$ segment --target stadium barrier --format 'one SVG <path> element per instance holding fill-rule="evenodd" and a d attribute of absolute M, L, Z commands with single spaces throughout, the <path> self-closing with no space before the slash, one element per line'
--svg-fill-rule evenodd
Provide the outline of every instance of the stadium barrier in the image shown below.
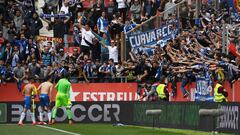
<path fill-rule="evenodd" d="M 141 98 L 140 97 L 137 93 L 137 86 L 139 84 L 132 82 L 134 83 L 78 83 L 72 83 L 71 96 L 71 100 L 74 101 L 137 101 Z M 23 101 L 23 96 L 18 92 L 17 85 L 16 83 L 7 83 L 5 84 L 0 84 L 0 102 L 14 102 Z M 204 92 L 200 93 L 203 95 L 196 94 L 197 88 L 196 89 L 196 84 L 195 82 L 191 83 L 184 88 L 189 91 L 190 95 L 189 97 L 185 98 L 184 98 L 180 88 L 181 82 L 177 83 L 177 93 L 175 97 L 170 97 L 170 101 L 175 102 L 183 101 L 184 102 L 191 101 L 195 101 L 195 99 L 200 98 L 205 98 Z M 227 91 L 229 96 L 228 97 L 228 101 L 231 102 L 240 102 L 240 81 L 238 81 L 234 83 L 232 89 L 228 82 L 224 82 L 224 87 Z M 172 92 L 171 83 L 168 85 L 168 89 L 170 93 Z M 213 97 L 213 89 L 212 87 L 210 93 L 209 91 L 209 96 Z M 53 90 L 53 96 L 54 98 L 56 94 L 56 90 Z M 201 88 L 205 88 L 207 86 L 203 86 L 204 82 L 202 85 L 201 83 Z M 34 85 L 39 86 L 39 82 Z M 203 100 L 196 100 L 199 101 L 205 101 Z M 38 101 L 38 98 L 35 100 Z"/>
<path fill-rule="evenodd" d="M 239 112 L 240 106 L 238 103 L 225 103 L 221 104 L 205 102 L 143 102 L 74 102 L 72 106 L 71 110 L 73 114 L 73 121 L 76 123 L 109 123 L 113 124 L 120 123 L 129 125 L 133 125 L 152 126 L 152 117 L 146 117 L 146 110 L 151 109 L 162 109 L 161 115 L 155 117 L 155 127 L 177 128 L 182 129 L 186 129 L 208 131 L 213 131 L 213 125 L 216 124 L 217 130 L 221 132 L 236 133 L 240 133 L 240 127 L 239 129 L 240 119 L 240 110 Z M 23 109 L 23 102 L 6 102 L 4 103 L 0 103 L 0 123 L 17 123 L 19 119 L 21 112 Z M 224 110 L 225 114 L 213 120 L 213 117 L 205 117 L 199 116 L 199 110 L 204 108 L 215 109 L 219 109 Z M 56 119 L 57 122 L 67 122 L 66 110 L 62 108 L 58 111 Z M 28 112 L 26 117 L 25 122 L 31 122 L 30 113 Z M 39 115 L 37 110 L 36 112 L 36 117 L 39 122 Z M 36 106 L 36 110 L 40 109 L 38 103 Z M 44 118 L 47 122 L 47 117 L 45 113 Z"/>
<path fill-rule="evenodd" d="M 240 105 L 236 103 L 226 103 L 221 104 L 205 102 L 182 102 L 178 103 L 154 102 L 136 102 L 134 103 L 133 114 L 133 123 L 134 125 L 138 125 L 151 126 L 152 124 L 152 120 L 150 117 L 146 117 L 145 114 L 145 110 L 148 109 L 156 109 L 161 108 L 163 112 L 159 116 L 155 122 L 155 126 L 161 127 L 174 128 L 190 129 L 195 130 L 212 131 L 213 129 L 213 125 L 215 124 L 217 128 L 216 129 L 221 132 L 240 133 L 239 125 L 240 121 L 240 116 L 239 118 L 240 113 L 239 108 L 240 110 Z M 207 109 L 205 108 L 214 109 L 220 109 L 224 110 L 225 114 L 224 115 L 219 117 L 215 120 L 213 120 L 213 117 L 205 117 L 199 116 L 199 110 L 202 109 Z M 217 123 L 212 123 L 215 121 Z"/>

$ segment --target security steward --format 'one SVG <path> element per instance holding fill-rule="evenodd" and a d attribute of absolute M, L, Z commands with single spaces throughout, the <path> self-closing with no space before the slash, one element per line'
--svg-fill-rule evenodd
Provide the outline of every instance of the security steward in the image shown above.
<path fill-rule="evenodd" d="M 215 86 L 214 91 L 214 102 L 227 102 L 228 93 L 224 88 L 222 84 L 223 84 L 223 80 L 218 80 L 218 81 Z"/>
<path fill-rule="evenodd" d="M 167 89 L 167 86 L 165 82 L 165 78 L 164 77 L 160 79 L 160 83 L 157 87 L 156 90 L 158 97 L 159 100 L 162 101 L 169 101 L 169 93 Z"/>

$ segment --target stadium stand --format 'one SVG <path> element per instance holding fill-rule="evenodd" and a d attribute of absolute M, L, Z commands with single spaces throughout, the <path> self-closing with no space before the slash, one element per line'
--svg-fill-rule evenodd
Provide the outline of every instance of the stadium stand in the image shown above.
<path fill-rule="evenodd" d="M 214 81 L 225 80 L 232 84 L 239 79 L 239 55 L 238 26 L 234 27 L 239 21 L 237 11 L 226 0 L 222 0 L 218 5 L 212 1 L 200 1 L 199 7 L 195 0 L 182 1 L 178 0 L 102 0 L 91 1 L 87 0 L 83 1 L 80 0 L 63 0 L 45 1 L 44 7 L 37 7 L 34 0 L 6 0 L 0 3 L 0 47 L 1 51 L 0 56 L 0 75 L 1 83 L 12 82 L 19 82 L 18 85 L 22 82 L 26 82 L 27 77 L 31 76 L 38 82 L 50 75 L 56 83 L 61 73 L 70 72 L 74 77 L 70 80 L 76 83 L 83 80 L 85 74 L 91 82 L 118 82 L 124 80 L 128 82 L 148 83 L 151 84 L 158 81 L 162 77 L 167 78 L 166 83 L 171 82 L 173 91 L 170 96 L 175 96 L 176 82 L 181 82 L 181 90 L 185 97 L 189 96 L 185 86 L 190 83 L 202 78 L 209 81 L 212 86 Z M 155 43 L 150 45 L 146 42 L 148 37 L 137 37 L 136 42 L 140 42 L 135 46 L 131 43 L 127 45 L 129 51 L 122 52 L 123 47 L 122 42 L 129 42 L 128 35 L 145 33 L 149 30 L 164 26 L 170 24 L 168 28 L 171 33 L 170 37 L 162 44 L 164 34 L 155 39 Z M 53 31 L 53 37 L 41 37 L 39 31 L 45 27 L 50 31 Z M 19 75 L 14 71 L 18 64 L 23 67 L 23 74 Z M 156 25 L 152 25 L 148 22 L 161 16 Z M 125 33 L 127 40 L 122 38 L 122 33 Z M 122 59 L 123 53 L 127 53 L 126 57 Z M 150 87 L 145 89 L 148 94 Z M 227 37 L 223 33 L 227 33 Z"/>

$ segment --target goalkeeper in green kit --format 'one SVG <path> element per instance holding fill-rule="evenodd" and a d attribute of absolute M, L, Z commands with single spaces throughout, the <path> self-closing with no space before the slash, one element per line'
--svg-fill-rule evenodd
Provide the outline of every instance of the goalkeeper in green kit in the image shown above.
<path fill-rule="evenodd" d="M 71 107 L 70 92 L 71 84 L 68 79 L 69 78 L 69 74 L 67 73 L 63 73 L 62 75 L 62 79 L 59 80 L 55 87 L 55 88 L 57 91 L 55 103 L 55 106 L 52 113 L 53 113 L 52 116 L 52 124 L 56 123 L 55 122 L 55 118 L 57 113 L 57 109 L 60 107 L 65 107 L 67 111 L 68 121 L 69 119 L 69 124 L 72 124 L 72 116 Z"/>

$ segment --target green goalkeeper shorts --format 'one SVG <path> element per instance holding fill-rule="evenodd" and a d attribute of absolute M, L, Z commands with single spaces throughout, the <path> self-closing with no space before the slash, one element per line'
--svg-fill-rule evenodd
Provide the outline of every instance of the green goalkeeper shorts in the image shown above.
<path fill-rule="evenodd" d="M 71 106 L 71 102 L 68 102 L 71 100 L 66 96 L 68 95 L 62 94 L 57 94 L 56 99 L 56 101 L 55 106 L 58 107 L 63 107 L 61 106 L 66 107 Z"/>

